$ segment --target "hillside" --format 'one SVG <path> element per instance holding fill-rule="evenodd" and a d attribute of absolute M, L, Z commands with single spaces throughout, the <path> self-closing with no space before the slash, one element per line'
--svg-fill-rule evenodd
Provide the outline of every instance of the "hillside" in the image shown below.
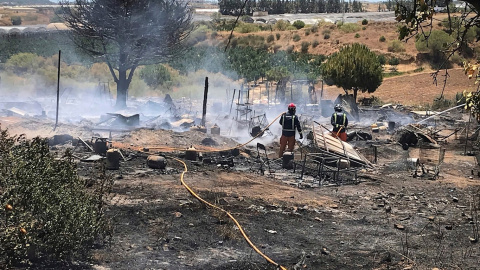
<path fill-rule="evenodd" d="M 240 38 L 252 35 L 262 36 L 271 50 L 292 50 L 299 52 L 304 42 L 310 43 L 307 53 L 329 55 L 337 51 L 344 45 L 356 42 L 364 44 L 379 55 L 383 55 L 386 59 L 395 58 L 399 59 L 400 63 L 396 68 L 398 75 L 386 78 L 383 83 L 373 95 L 384 102 L 397 103 L 408 105 L 424 105 L 430 103 L 444 91 L 444 95 L 449 99 L 454 98 L 456 94 L 465 90 L 475 90 L 475 84 L 464 75 L 461 66 L 454 64 L 452 70 L 440 72 L 435 83 L 432 75 L 434 71 L 429 63 L 424 61 L 421 53 L 416 49 L 414 38 L 407 41 L 398 41 L 397 21 L 375 21 L 371 20 L 364 26 L 361 22 L 362 18 L 358 18 L 358 31 L 347 33 L 339 29 L 335 24 L 321 21 L 316 32 L 309 24 L 304 29 L 289 31 L 263 31 L 251 33 L 234 33 L 234 38 Z M 334 86 L 324 86 L 324 98 L 334 98 L 344 91 Z M 218 32 L 214 42 L 218 44 L 225 44 L 231 32 Z M 400 49 L 389 50 L 393 42 L 400 44 Z M 445 18 L 446 14 L 437 14 L 435 20 L 440 21 Z M 384 73 L 391 73 L 393 69 L 387 64 L 384 69 Z M 272 42 L 266 42 L 271 34 L 276 37 Z M 445 88 L 443 90 L 445 74 L 448 74 Z M 370 95 L 359 95 L 359 98 L 370 97 Z M 440 29 L 440 25 L 436 24 L 433 29 Z M 321 83 L 316 86 L 317 90 L 321 88 Z M 297 34 L 297 41 L 293 40 Z"/>

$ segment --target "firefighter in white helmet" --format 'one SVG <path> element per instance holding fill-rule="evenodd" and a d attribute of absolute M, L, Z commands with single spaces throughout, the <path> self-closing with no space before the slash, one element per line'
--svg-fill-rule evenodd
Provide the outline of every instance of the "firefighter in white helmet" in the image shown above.
<path fill-rule="evenodd" d="M 346 141 L 347 139 L 346 129 L 348 125 L 348 120 L 347 116 L 345 112 L 344 113 L 340 104 L 336 104 L 334 107 L 335 112 L 332 114 L 331 119 L 331 123 L 333 127 L 332 134 L 335 137 L 339 137 L 342 141 Z"/>

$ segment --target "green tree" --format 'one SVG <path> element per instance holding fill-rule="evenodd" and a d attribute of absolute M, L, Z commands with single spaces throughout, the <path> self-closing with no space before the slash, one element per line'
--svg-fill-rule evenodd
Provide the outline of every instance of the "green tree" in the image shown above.
<path fill-rule="evenodd" d="M 162 64 L 157 64 L 155 65 L 149 65 L 144 67 L 140 72 L 140 78 L 143 79 L 148 86 L 155 88 L 155 89 L 164 84 L 171 81 L 172 79 L 171 75 L 168 69 Z"/>
<path fill-rule="evenodd" d="M 116 108 L 122 108 L 126 107 L 129 86 L 136 68 L 140 65 L 154 64 L 162 62 L 180 52 L 182 46 L 192 29 L 192 13 L 186 2 L 182 2 L 175 0 L 141 0 L 137 1 L 121 0 L 76 0 L 72 3 L 65 1 L 61 3 L 62 11 L 62 16 L 66 24 L 70 29 L 77 46 L 92 56 L 107 63 L 112 76 L 117 86 L 117 93 Z"/>
<path fill-rule="evenodd" d="M 382 76 L 382 67 L 376 54 L 369 50 L 367 46 L 357 43 L 342 47 L 340 51 L 331 55 L 323 65 L 322 72 L 323 76 L 328 84 L 333 84 L 344 89 L 347 94 L 349 90 L 352 90 L 354 99 L 356 101 L 358 91 L 372 93 L 381 85 L 383 79 Z"/>
<path fill-rule="evenodd" d="M 21 25 L 22 21 L 21 17 L 19 16 L 12 16 L 11 19 L 12 25 L 16 26 Z"/>
<path fill-rule="evenodd" d="M 45 63 L 45 59 L 35 54 L 31 53 L 19 53 L 9 58 L 5 64 L 5 68 L 13 72 L 18 75 L 32 74 L 38 70 Z"/>
<path fill-rule="evenodd" d="M 289 80 L 291 75 L 288 71 L 286 67 L 280 66 L 276 66 L 266 72 L 266 76 L 267 80 L 277 82 L 276 87 L 276 99 L 278 96 L 278 98 L 280 102 L 285 102 L 286 85 Z"/>
<path fill-rule="evenodd" d="M 433 67 L 438 67 L 443 64 L 447 60 L 445 52 L 448 48 L 450 44 L 454 41 L 454 38 L 444 31 L 440 30 L 433 30 L 428 38 L 421 36 L 415 43 L 417 50 L 421 52 L 427 52 L 430 56 L 431 62 Z"/>

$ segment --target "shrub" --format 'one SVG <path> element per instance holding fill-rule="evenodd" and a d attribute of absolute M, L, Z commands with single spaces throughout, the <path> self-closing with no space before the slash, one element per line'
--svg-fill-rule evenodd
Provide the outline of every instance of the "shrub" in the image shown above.
<path fill-rule="evenodd" d="M 360 26 L 358 24 L 352 23 L 344 23 L 339 27 L 341 31 L 343 31 L 345 33 L 352 33 L 356 32 L 360 30 Z"/>
<path fill-rule="evenodd" d="M 275 37 L 274 38 L 273 34 L 271 34 L 267 36 L 267 40 L 265 40 L 269 43 L 274 41 Z"/>
<path fill-rule="evenodd" d="M 366 27 L 364 26 L 363 25 L 362 30 L 366 30 Z"/>
<path fill-rule="evenodd" d="M 389 65 L 391 65 L 395 66 L 399 64 L 399 59 L 395 57 L 391 58 L 390 58 L 388 62 Z"/>
<path fill-rule="evenodd" d="M 463 62 L 465 61 L 465 58 L 464 58 L 460 55 L 457 53 L 456 53 L 452 55 L 449 60 L 454 64 L 456 64 L 460 66 L 463 66 Z"/>
<path fill-rule="evenodd" d="M 108 222 L 104 215 L 105 196 L 111 189 L 113 182 L 111 178 L 106 176 L 104 168 L 91 175 L 100 175 L 99 179 L 81 180 L 77 174 L 77 167 L 71 152 L 67 150 L 63 156 L 59 158 L 49 151 L 48 141 L 37 137 L 31 140 L 27 140 L 21 136 L 10 136 L 7 130 L 0 130 L 0 188 L 2 192 L 0 196 L 0 205 L 4 206 L 9 205 L 9 209 L 0 221 L 0 265 L 8 266 L 14 264 L 27 263 L 31 260 L 67 260 L 77 258 L 85 259 L 89 250 L 96 241 L 104 239 L 108 232 L 107 228 Z M 87 184 L 92 185 L 87 190 Z"/>
<path fill-rule="evenodd" d="M 307 29 L 305 31 L 305 36 L 306 36 L 310 35 L 310 31 L 311 30 Z"/>
<path fill-rule="evenodd" d="M 379 39 L 380 42 L 385 42 L 386 40 L 386 38 L 382 35 Z"/>
<path fill-rule="evenodd" d="M 289 31 L 293 31 L 297 30 L 297 28 L 291 25 L 290 25 L 285 29 Z"/>
<path fill-rule="evenodd" d="M 404 45 L 401 41 L 397 40 L 392 40 L 389 44 L 387 50 L 390 52 L 404 52 L 405 50 Z"/>
<path fill-rule="evenodd" d="M 318 32 L 319 27 L 316 25 L 314 25 L 310 28 L 312 33 L 314 33 Z"/>
<path fill-rule="evenodd" d="M 303 41 L 301 44 L 301 52 L 303 53 L 307 53 L 310 45 L 310 43 L 306 41 Z"/>
<path fill-rule="evenodd" d="M 287 50 L 286 48 L 287 53 L 292 53 L 294 50 L 294 45 L 291 45 L 287 47 Z"/>
<path fill-rule="evenodd" d="M 275 29 L 279 31 L 285 31 L 290 24 L 288 21 L 282 20 L 278 20 L 275 24 Z"/>
<path fill-rule="evenodd" d="M 356 33 L 354 37 L 356 38 L 360 38 L 360 34 L 358 33 Z"/>
<path fill-rule="evenodd" d="M 293 41 L 297 42 L 301 39 L 299 35 L 298 34 L 294 34 L 293 37 Z"/>
<path fill-rule="evenodd" d="M 276 33 L 276 39 L 279 40 L 281 36 L 280 33 Z"/>
<path fill-rule="evenodd" d="M 314 40 L 312 44 L 312 47 L 315 48 L 319 45 L 319 41 L 318 40 Z"/>
<path fill-rule="evenodd" d="M 213 31 L 210 36 L 211 36 L 212 39 L 215 39 L 218 35 L 219 34 L 215 31 Z"/>
<path fill-rule="evenodd" d="M 329 29 L 324 29 L 322 32 L 323 35 L 328 34 L 332 33 L 331 32 L 331 30 Z"/>
<path fill-rule="evenodd" d="M 329 39 L 330 37 L 330 35 L 328 34 L 324 34 L 324 39 Z M 338 44 L 338 43 L 337 42 L 337 44 Z"/>
<path fill-rule="evenodd" d="M 363 19 L 362 21 L 362 25 L 367 25 L 368 24 L 368 20 L 367 19 Z"/>
<path fill-rule="evenodd" d="M 450 108 L 456 104 L 454 100 L 450 100 L 446 99 L 445 98 L 444 96 L 440 96 L 435 98 L 434 99 L 432 105 L 432 110 L 439 110 L 443 109 Z"/>
<path fill-rule="evenodd" d="M 386 64 L 386 59 L 384 55 L 379 55 L 378 58 L 379 62 L 382 66 Z"/>
<path fill-rule="evenodd" d="M 243 33 L 249 33 L 256 32 L 260 31 L 260 29 L 258 25 L 250 23 L 240 23 L 235 29 L 236 32 Z"/>
<path fill-rule="evenodd" d="M 301 29 L 305 27 L 305 23 L 304 22 L 300 20 L 296 20 L 292 25 L 297 29 Z"/>
<path fill-rule="evenodd" d="M 11 19 L 12 25 L 21 25 L 22 21 L 22 20 L 20 16 L 12 16 Z"/>

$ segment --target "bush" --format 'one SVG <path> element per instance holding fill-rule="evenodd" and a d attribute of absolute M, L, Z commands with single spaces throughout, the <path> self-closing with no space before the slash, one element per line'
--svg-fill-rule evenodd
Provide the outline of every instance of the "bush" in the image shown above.
<path fill-rule="evenodd" d="M 394 58 L 390 58 L 388 61 L 388 64 L 394 66 L 398 65 L 399 63 L 399 59 L 395 57 L 392 57 Z"/>
<path fill-rule="evenodd" d="M 105 169 L 90 175 L 100 175 L 100 179 L 81 180 L 77 174 L 77 168 L 72 155 L 68 150 L 62 157 L 58 158 L 49 151 L 48 141 L 37 137 L 32 140 L 27 140 L 21 136 L 10 136 L 7 130 L 0 130 L 0 188 L 2 192 L 0 196 L 0 205 L 7 210 L 1 215 L 5 218 L 0 219 L 0 265 L 6 266 L 14 264 L 29 263 L 30 260 L 66 260 L 78 258 L 85 258 L 92 246 L 107 235 L 107 229 L 108 222 L 104 215 L 104 201 L 113 184 L 111 178 L 105 176 Z M 87 182 L 91 186 L 87 191 Z"/>
<path fill-rule="evenodd" d="M 300 20 L 296 20 L 292 25 L 297 29 L 301 29 L 305 27 L 305 23 L 304 22 Z"/>
<path fill-rule="evenodd" d="M 367 19 L 363 19 L 362 21 L 362 25 L 367 25 L 368 24 L 368 20 Z"/>
<path fill-rule="evenodd" d="M 401 41 L 397 40 L 392 40 L 389 44 L 387 50 L 390 52 L 396 52 L 396 53 L 400 52 L 404 52 L 405 50 L 404 44 Z"/>
<path fill-rule="evenodd" d="M 276 33 L 276 39 L 279 40 L 281 36 L 280 33 Z"/>
<path fill-rule="evenodd" d="M 12 25 L 21 25 L 22 21 L 22 20 L 20 16 L 12 16 L 11 19 Z"/>
<path fill-rule="evenodd" d="M 382 66 L 386 64 L 386 59 L 384 55 L 379 55 L 378 58 L 379 62 Z"/>
<path fill-rule="evenodd" d="M 319 45 L 319 41 L 318 40 L 314 40 L 312 44 L 312 47 L 315 48 Z"/>
<path fill-rule="evenodd" d="M 386 38 L 382 35 L 379 39 L 380 42 L 385 42 L 386 40 Z"/>
<path fill-rule="evenodd" d="M 287 47 L 287 50 L 286 48 L 287 53 L 292 53 L 294 50 L 294 45 L 291 45 Z"/>
<path fill-rule="evenodd" d="M 260 27 L 258 25 L 250 23 L 240 23 L 235 29 L 236 32 L 243 33 L 249 33 L 256 32 L 260 31 Z"/>
<path fill-rule="evenodd" d="M 366 27 L 364 26 L 363 25 L 362 30 L 366 30 Z"/>
<path fill-rule="evenodd" d="M 323 35 L 327 34 L 331 34 L 331 30 L 329 29 L 324 29 L 322 32 Z"/>
<path fill-rule="evenodd" d="M 440 97 L 436 97 L 433 101 L 432 108 L 430 109 L 434 110 L 438 110 L 450 108 L 457 104 L 455 102 L 454 100 L 448 100 L 443 96 L 438 96 Z"/>
<path fill-rule="evenodd" d="M 273 34 L 271 34 L 267 36 L 267 40 L 265 40 L 269 43 L 274 41 L 275 37 L 274 38 Z"/>
<path fill-rule="evenodd" d="M 312 33 L 317 33 L 319 28 L 317 25 L 314 25 L 310 28 Z"/>
<path fill-rule="evenodd" d="M 330 35 L 328 34 L 324 34 L 324 39 L 329 39 L 330 37 Z"/>
<path fill-rule="evenodd" d="M 303 53 L 307 53 L 310 45 L 310 43 L 306 41 L 303 41 L 301 44 L 301 52 Z"/>
<path fill-rule="evenodd" d="M 299 35 L 298 34 L 294 34 L 293 37 L 293 41 L 296 42 L 297 42 L 301 39 Z"/>
<path fill-rule="evenodd" d="M 311 30 L 307 29 L 305 31 L 305 36 L 306 36 L 310 35 L 310 31 Z"/>
<path fill-rule="evenodd" d="M 288 21 L 282 20 L 278 20 L 275 24 L 275 29 L 279 31 L 285 31 L 290 24 Z"/>
<path fill-rule="evenodd" d="M 360 34 L 358 33 L 356 33 L 354 37 L 356 38 L 360 38 Z"/>
<path fill-rule="evenodd" d="M 291 25 L 290 25 L 285 29 L 289 31 L 294 31 L 299 30 L 297 28 Z"/>
<path fill-rule="evenodd" d="M 352 33 L 356 32 L 360 30 L 360 26 L 358 24 L 352 23 L 344 23 L 339 26 L 340 30 L 344 32 L 345 33 Z"/>

